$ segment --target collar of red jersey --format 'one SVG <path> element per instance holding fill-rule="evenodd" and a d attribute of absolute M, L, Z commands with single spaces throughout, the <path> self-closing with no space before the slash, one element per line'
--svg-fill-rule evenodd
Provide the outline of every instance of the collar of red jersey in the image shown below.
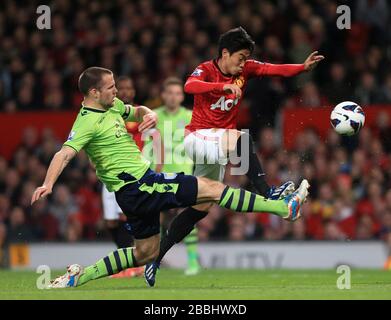
<path fill-rule="evenodd" d="M 233 76 L 229 74 L 224 73 L 220 68 L 217 62 L 218 58 L 216 59 L 215 60 L 214 58 L 213 63 L 222 75 L 226 77 L 232 78 Z"/>

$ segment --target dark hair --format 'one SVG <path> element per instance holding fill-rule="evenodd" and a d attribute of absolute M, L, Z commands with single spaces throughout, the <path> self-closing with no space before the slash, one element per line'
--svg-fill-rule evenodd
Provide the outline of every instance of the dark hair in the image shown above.
<path fill-rule="evenodd" d="M 105 68 L 97 67 L 90 67 L 83 71 L 80 76 L 78 82 L 78 86 L 81 93 L 85 96 L 87 96 L 90 89 L 95 88 L 100 89 L 102 77 L 106 74 L 113 74 L 111 70 Z"/>
<path fill-rule="evenodd" d="M 221 35 L 219 41 L 218 47 L 219 53 L 219 57 L 223 56 L 222 55 L 222 51 L 224 48 L 227 49 L 230 54 L 245 49 L 249 50 L 251 54 L 255 48 L 255 43 L 247 32 L 242 27 L 238 27 L 230 30 Z"/>
<path fill-rule="evenodd" d="M 173 85 L 178 85 L 182 87 L 183 87 L 183 83 L 182 80 L 176 77 L 167 77 L 169 78 L 165 79 L 162 85 L 162 89 L 165 90 L 168 86 Z"/>

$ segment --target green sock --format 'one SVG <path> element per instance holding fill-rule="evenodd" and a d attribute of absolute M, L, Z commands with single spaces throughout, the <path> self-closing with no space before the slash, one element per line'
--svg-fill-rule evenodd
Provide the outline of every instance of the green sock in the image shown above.
<path fill-rule="evenodd" d="M 224 190 L 220 200 L 218 204 L 222 207 L 238 212 L 268 212 L 277 215 L 281 217 L 286 217 L 288 214 L 288 208 L 284 200 L 270 200 L 263 197 L 254 193 L 247 191 L 243 189 L 238 189 L 227 186 Z"/>
<path fill-rule="evenodd" d="M 186 247 L 188 259 L 188 267 L 197 267 L 198 265 L 198 248 L 197 250 L 198 244 L 198 231 L 196 227 L 194 227 L 192 231 L 184 238 L 184 243 Z"/>
<path fill-rule="evenodd" d="M 83 273 L 80 277 L 78 282 L 78 286 L 82 285 L 92 280 L 98 279 L 104 277 L 117 273 L 125 269 L 130 268 L 135 266 L 133 252 L 133 248 L 125 248 L 114 251 L 104 258 L 99 260 L 94 264 L 85 268 Z"/>

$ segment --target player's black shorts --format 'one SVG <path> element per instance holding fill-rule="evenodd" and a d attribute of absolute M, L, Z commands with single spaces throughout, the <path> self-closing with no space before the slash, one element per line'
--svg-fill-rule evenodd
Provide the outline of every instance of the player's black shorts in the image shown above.
<path fill-rule="evenodd" d="M 157 173 L 149 169 L 141 179 L 135 183 L 127 184 L 115 193 L 117 202 L 123 212 L 127 216 L 130 231 L 136 239 L 144 239 L 152 236 L 160 232 L 160 212 L 168 209 L 175 208 L 192 206 L 196 204 L 198 190 L 198 186 L 196 177 L 179 173 Z"/>

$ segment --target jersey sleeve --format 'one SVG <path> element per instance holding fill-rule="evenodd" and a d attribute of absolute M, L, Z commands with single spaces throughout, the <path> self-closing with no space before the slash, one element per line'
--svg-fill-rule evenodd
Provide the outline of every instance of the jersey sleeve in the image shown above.
<path fill-rule="evenodd" d="M 208 69 L 204 64 L 200 64 L 200 65 L 196 67 L 192 74 L 190 75 L 188 79 L 195 79 L 203 81 L 207 81 Z"/>
<path fill-rule="evenodd" d="M 209 70 L 205 65 L 201 64 L 196 68 L 187 80 L 184 87 L 184 91 L 189 94 L 200 94 L 214 91 L 219 92 L 223 91 L 224 83 L 220 83 L 208 82 L 208 76 Z"/>
<path fill-rule="evenodd" d="M 71 147 L 77 152 L 78 152 L 91 141 L 95 134 L 95 123 L 89 121 L 87 117 L 80 117 L 80 113 L 79 115 L 74 123 L 66 142 L 62 145 Z"/>
<path fill-rule="evenodd" d="M 266 63 L 255 60 L 248 60 L 245 66 L 246 70 L 245 71 L 248 78 L 265 76 L 278 76 L 289 77 L 297 75 L 304 71 L 304 64 L 274 64 Z"/>
<path fill-rule="evenodd" d="M 117 108 L 120 113 L 122 118 L 127 122 L 132 122 L 136 121 L 136 117 L 135 115 L 136 111 L 135 107 L 129 104 L 126 104 L 121 100 L 117 98 L 115 98 L 113 108 Z"/>

